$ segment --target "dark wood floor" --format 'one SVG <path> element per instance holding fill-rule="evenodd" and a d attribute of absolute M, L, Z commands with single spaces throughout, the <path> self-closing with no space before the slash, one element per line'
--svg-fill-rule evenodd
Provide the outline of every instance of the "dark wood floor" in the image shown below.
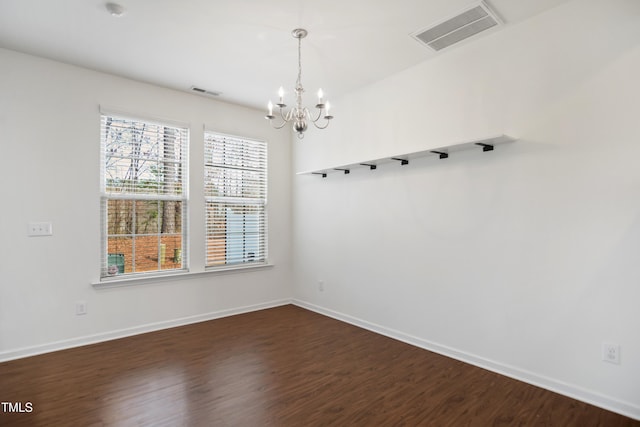
<path fill-rule="evenodd" d="M 0 425 L 45 426 L 430 426 L 640 426 L 639 422 L 551 392 L 402 343 L 294 306 L 276 308 L 8 362 L 0 364 L 0 402 L 32 402 L 32 413 L 0 413 Z"/>

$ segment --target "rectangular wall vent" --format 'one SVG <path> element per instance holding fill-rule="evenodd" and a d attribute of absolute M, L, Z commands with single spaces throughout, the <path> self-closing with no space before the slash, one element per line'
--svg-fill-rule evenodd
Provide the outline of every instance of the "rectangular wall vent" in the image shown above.
<path fill-rule="evenodd" d="M 498 18 L 488 7 L 483 1 L 477 5 L 472 7 L 453 17 L 447 19 L 435 25 L 411 34 L 416 39 L 420 42 L 426 45 L 435 51 L 439 51 L 463 40 L 496 26 L 501 25 L 501 21 Z"/>
<path fill-rule="evenodd" d="M 190 90 L 194 92 L 199 93 L 205 95 L 214 96 L 216 97 L 221 95 L 221 92 L 212 91 L 201 88 L 195 86 L 191 86 Z"/>

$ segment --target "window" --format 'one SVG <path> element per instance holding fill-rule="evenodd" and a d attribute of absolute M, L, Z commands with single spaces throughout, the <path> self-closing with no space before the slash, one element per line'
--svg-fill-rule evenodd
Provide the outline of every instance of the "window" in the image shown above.
<path fill-rule="evenodd" d="M 103 245 L 101 278 L 124 275 L 186 269 L 186 261 L 187 175 L 188 129 L 171 125 L 103 114 L 101 118 L 101 146 L 102 158 L 101 179 L 102 241 Z"/>
<path fill-rule="evenodd" d="M 266 207 L 267 173 L 267 148 L 265 142 L 205 132 L 205 192 L 206 214 L 206 267 L 236 266 L 254 263 L 266 263 Z"/>

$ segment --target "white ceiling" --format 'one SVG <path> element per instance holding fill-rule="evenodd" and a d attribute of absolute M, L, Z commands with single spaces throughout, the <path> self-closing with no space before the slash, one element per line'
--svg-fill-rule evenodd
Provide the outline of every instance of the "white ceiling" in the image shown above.
<path fill-rule="evenodd" d="M 300 27 L 308 29 L 310 35 L 302 41 L 302 82 L 311 97 L 321 85 L 327 97 L 331 99 L 400 71 L 436 55 L 408 35 L 449 17 L 474 4 L 473 0 L 155 0 L 115 0 L 127 10 L 122 17 L 111 17 L 102 0 L 0 0 L 0 46 L 130 78 L 180 90 L 188 90 L 192 86 L 222 92 L 221 100 L 263 108 L 269 99 L 276 100 L 278 86 L 282 85 L 291 92 L 297 75 L 297 40 L 291 36 L 291 30 Z M 507 25 L 512 25 L 568 0 L 488 0 L 488 4 Z"/>

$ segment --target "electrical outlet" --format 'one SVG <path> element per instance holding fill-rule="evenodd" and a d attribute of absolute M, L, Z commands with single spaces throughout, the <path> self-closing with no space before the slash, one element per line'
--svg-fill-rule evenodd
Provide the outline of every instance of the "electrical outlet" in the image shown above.
<path fill-rule="evenodd" d="M 603 342 L 602 347 L 602 360 L 608 362 L 615 364 L 620 364 L 620 345 L 613 343 Z"/>
<path fill-rule="evenodd" d="M 28 225 L 28 229 L 27 233 L 29 237 L 42 236 L 50 236 L 53 234 L 52 227 L 52 222 L 30 222 Z"/>
<path fill-rule="evenodd" d="M 78 301 L 75 306 L 76 310 L 76 315 L 86 315 L 87 313 L 87 305 L 86 301 Z"/>
<path fill-rule="evenodd" d="M 324 282 L 322 280 L 318 280 L 318 289 L 321 293 L 322 292 L 324 291 Z"/>

